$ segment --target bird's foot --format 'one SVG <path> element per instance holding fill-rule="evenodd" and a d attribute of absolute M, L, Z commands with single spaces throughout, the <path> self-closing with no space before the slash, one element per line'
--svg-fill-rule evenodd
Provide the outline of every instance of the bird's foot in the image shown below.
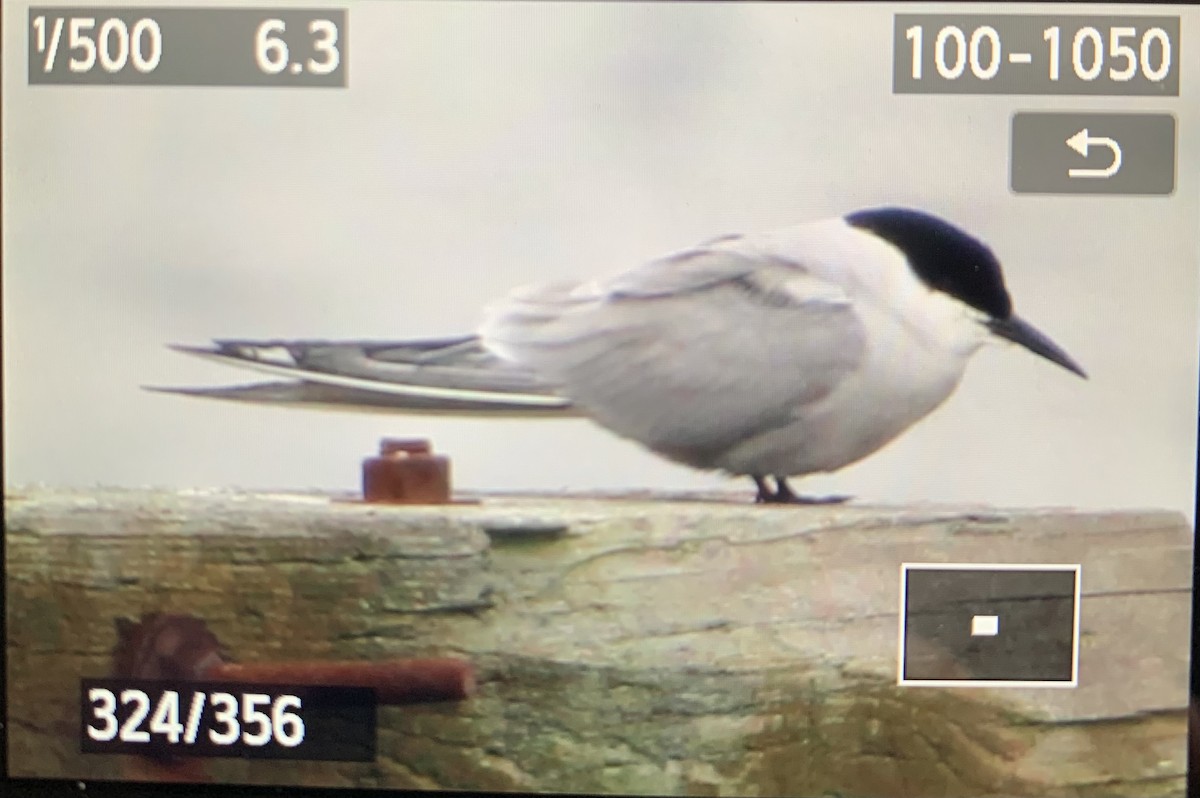
<path fill-rule="evenodd" d="M 835 495 L 818 497 L 799 495 L 792 491 L 785 477 L 775 476 L 776 489 L 771 491 L 764 477 L 754 476 L 754 480 L 758 489 L 755 502 L 759 504 L 784 504 L 817 506 L 841 504 L 849 501 L 852 497 L 848 495 Z"/>

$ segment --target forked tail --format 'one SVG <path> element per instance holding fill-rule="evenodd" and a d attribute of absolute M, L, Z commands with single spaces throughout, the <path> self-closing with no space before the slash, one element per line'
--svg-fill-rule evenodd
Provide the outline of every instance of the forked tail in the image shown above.
<path fill-rule="evenodd" d="M 570 401 L 528 371 L 499 358 L 486 350 L 475 335 L 454 338 L 408 341 L 218 340 L 210 347 L 171 346 L 176 350 L 221 363 L 281 377 L 285 380 L 214 388 L 147 388 L 154 391 L 259 403 L 282 404 L 358 411 L 505 416 L 571 416 L 577 414 Z"/>

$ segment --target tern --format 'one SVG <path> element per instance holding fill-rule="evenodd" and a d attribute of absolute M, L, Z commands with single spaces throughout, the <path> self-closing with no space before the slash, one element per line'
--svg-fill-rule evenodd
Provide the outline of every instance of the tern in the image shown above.
<path fill-rule="evenodd" d="M 605 279 L 520 288 L 487 309 L 476 333 L 452 338 L 392 341 L 216 340 L 208 347 L 175 346 L 182 351 L 283 378 L 287 381 L 217 388 L 168 388 L 169 392 L 255 402 L 412 413 L 518 416 L 582 416 L 679 464 L 753 478 L 760 503 L 808 503 L 789 486 L 788 478 L 841 469 L 877 451 L 942 404 L 959 385 L 970 357 L 990 341 L 1010 341 L 1086 379 L 1086 373 L 1065 351 L 1014 312 L 998 258 L 984 242 L 936 215 L 908 208 L 879 207 L 770 232 L 725 236 L 651 261 Z"/>

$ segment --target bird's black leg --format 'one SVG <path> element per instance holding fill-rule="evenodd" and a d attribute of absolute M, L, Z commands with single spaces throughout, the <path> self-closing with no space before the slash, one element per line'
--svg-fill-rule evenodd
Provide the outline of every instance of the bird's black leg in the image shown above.
<path fill-rule="evenodd" d="M 785 476 L 775 476 L 777 487 L 775 495 L 775 501 L 779 503 L 807 503 L 799 496 L 793 492 L 786 480 Z"/>
<path fill-rule="evenodd" d="M 776 490 L 772 491 L 768 488 L 765 478 L 757 475 L 753 477 L 758 490 L 755 503 L 774 504 L 823 505 L 839 504 L 848 501 L 851 497 L 847 495 L 839 495 L 819 497 L 802 496 L 793 492 L 785 476 L 775 475 Z"/>
<path fill-rule="evenodd" d="M 757 494 L 755 498 L 755 503 L 769 503 L 773 501 L 775 494 L 768 487 L 764 477 L 757 475 L 751 476 L 757 487 Z"/>

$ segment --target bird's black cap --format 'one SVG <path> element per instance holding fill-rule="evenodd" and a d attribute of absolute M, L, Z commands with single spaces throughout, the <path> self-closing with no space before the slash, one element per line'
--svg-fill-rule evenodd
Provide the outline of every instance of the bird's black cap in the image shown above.
<path fill-rule="evenodd" d="M 846 222 L 854 227 L 869 231 L 898 248 L 906 257 L 914 273 L 928 286 L 952 296 L 996 319 L 1008 319 L 1012 314 L 1012 302 L 1005 286 L 999 262 L 989 247 L 956 226 L 936 216 L 908 208 L 883 207 L 862 210 L 845 216 Z"/>

